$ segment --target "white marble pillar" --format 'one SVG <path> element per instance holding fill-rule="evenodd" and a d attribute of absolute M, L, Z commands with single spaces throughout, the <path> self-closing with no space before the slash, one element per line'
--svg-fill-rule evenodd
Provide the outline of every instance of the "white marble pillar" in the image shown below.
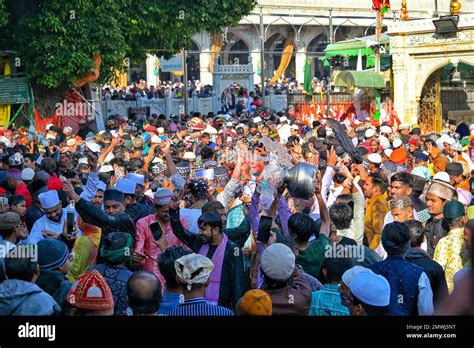
<path fill-rule="evenodd" d="M 296 75 L 296 79 L 299 83 L 303 83 L 304 81 L 304 69 L 306 57 L 306 47 L 298 47 L 297 45 L 296 49 L 295 60 Z"/>
<path fill-rule="evenodd" d="M 201 51 L 199 60 L 200 66 L 200 80 L 202 83 L 212 85 L 213 82 L 212 77 L 212 72 L 210 71 L 210 67 L 211 53 L 209 49 L 204 49 L 206 50 Z"/>
<path fill-rule="evenodd" d="M 251 51 L 251 55 L 253 67 L 254 75 L 254 83 L 257 84 L 261 84 L 261 77 L 259 73 L 260 71 L 260 49 L 258 49 L 256 48 Z"/>
<path fill-rule="evenodd" d="M 157 75 L 154 74 L 155 65 L 157 57 L 154 55 L 147 54 L 146 63 L 146 76 L 147 86 L 152 86 L 150 85 L 156 86 L 159 79 Z"/>
<path fill-rule="evenodd" d="M 405 69 L 404 60 L 402 55 L 398 54 L 392 55 L 393 59 L 393 66 L 392 66 L 394 77 L 393 75 L 394 91 L 394 106 L 401 121 L 402 122 L 410 122 L 409 116 L 409 108 L 406 95 L 407 90 L 405 82 L 407 77 L 406 76 L 407 73 Z"/>

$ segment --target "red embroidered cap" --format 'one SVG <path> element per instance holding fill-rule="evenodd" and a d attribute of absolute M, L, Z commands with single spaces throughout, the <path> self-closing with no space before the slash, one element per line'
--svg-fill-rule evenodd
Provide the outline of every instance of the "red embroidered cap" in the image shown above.
<path fill-rule="evenodd" d="M 114 308 L 114 301 L 111 289 L 101 274 L 96 270 L 92 270 L 92 271 L 84 274 L 79 277 L 77 282 L 72 286 L 67 296 L 67 301 L 71 306 L 82 309 L 100 311 Z"/>

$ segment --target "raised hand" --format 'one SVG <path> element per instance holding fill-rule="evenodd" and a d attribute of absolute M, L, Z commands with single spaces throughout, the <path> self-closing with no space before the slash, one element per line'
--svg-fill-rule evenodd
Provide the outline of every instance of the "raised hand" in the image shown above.
<path fill-rule="evenodd" d="M 69 198 L 71 198 L 71 194 L 72 195 L 75 193 L 74 188 L 72 184 L 69 180 L 64 180 L 62 183 L 62 190 L 66 193 Z"/>
<path fill-rule="evenodd" d="M 92 152 L 88 151 L 87 154 L 88 161 L 89 167 L 92 172 L 96 172 L 97 170 L 98 158 Z"/>
<path fill-rule="evenodd" d="M 173 210 L 178 210 L 179 208 L 179 197 L 176 195 L 172 197 L 169 206 L 169 208 Z"/>
<path fill-rule="evenodd" d="M 299 142 L 295 140 L 293 143 L 293 151 L 297 154 L 301 154 L 302 152 L 302 148 Z"/>
<path fill-rule="evenodd" d="M 360 178 L 365 181 L 366 180 L 368 176 L 368 172 L 366 168 L 361 164 L 358 164 L 354 166 L 358 167 L 356 168 L 358 169 Z"/>
<path fill-rule="evenodd" d="M 330 167 L 334 167 L 338 161 L 338 157 L 336 154 L 335 150 L 333 145 L 329 151 L 327 159 L 327 166 Z"/>
<path fill-rule="evenodd" d="M 171 143 L 169 139 L 165 139 L 164 141 L 159 144 L 159 146 L 161 150 L 165 156 L 170 154 L 170 151 Z"/>
<path fill-rule="evenodd" d="M 347 189 L 351 190 L 353 184 L 353 180 L 352 178 L 348 178 L 344 180 L 343 185 L 344 188 Z"/>

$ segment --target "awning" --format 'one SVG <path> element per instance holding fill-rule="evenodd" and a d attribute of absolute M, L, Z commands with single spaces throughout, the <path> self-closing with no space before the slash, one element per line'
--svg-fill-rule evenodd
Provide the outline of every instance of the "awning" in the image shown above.
<path fill-rule="evenodd" d="M 383 78 L 380 74 L 374 72 L 362 71 L 342 71 L 336 77 L 334 85 L 340 87 L 344 87 L 348 88 L 359 87 L 372 88 L 383 89 L 385 86 L 385 82 Z"/>
<path fill-rule="evenodd" d="M 370 55 L 374 53 L 370 47 L 377 45 L 377 43 L 375 35 L 368 36 L 344 41 L 328 45 L 325 50 L 325 56 L 329 58 L 340 55 L 353 56 L 358 56 L 360 50 L 362 51 L 362 55 Z M 387 34 L 383 33 L 381 36 L 381 43 L 384 44 L 388 43 L 390 39 Z"/>

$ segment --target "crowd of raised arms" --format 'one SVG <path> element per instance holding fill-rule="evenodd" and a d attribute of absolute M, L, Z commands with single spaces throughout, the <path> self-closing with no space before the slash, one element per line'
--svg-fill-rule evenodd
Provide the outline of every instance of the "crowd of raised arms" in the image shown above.
<path fill-rule="evenodd" d="M 133 120 L 118 114 L 107 118 L 105 131 L 82 119 L 70 126 L 47 125 L 45 130 L 24 127 L 0 128 L 0 315 L 155 315 L 178 316 L 284 315 L 319 316 L 472 314 L 470 271 L 474 224 L 473 125 L 449 120 L 449 127 L 439 133 L 421 131 L 427 125 L 351 123 L 322 118 L 311 123 L 285 113 L 261 112 L 258 97 L 253 95 L 253 106 L 241 104 L 253 112 L 156 116 Z M 297 176 L 280 180 L 283 172 L 299 170 L 304 162 L 317 173 L 310 179 L 311 195 L 305 198 L 294 193 L 308 187 L 301 170 Z M 108 97 L 121 98 L 118 91 L 107 91 Z"/>

